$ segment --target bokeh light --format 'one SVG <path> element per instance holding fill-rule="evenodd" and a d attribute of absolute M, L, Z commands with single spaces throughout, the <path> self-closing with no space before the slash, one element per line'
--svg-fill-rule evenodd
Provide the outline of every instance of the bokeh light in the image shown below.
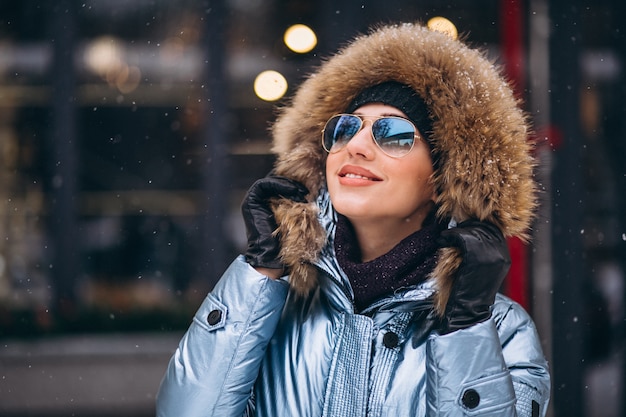
<path fill-rule="evenodd" d="M 135 90 L 139 85 L 141 81 L 141 70 L 136 66 L 131 66 L 126 63 L 123 57 L 124 53 L 122 46 L 115 38 L 105 36 L 97 39 L 87 45 L 84 55 L 84 60 L 87 67 L 94 73 L 98 75 L 112 87 L 116 88 L 122 93 L 129 93 Z"/>
<path fill-rule="evenodd" d="M 288 86 L 287 80 L 285 78 L 281 73 L 272 70 L 268 70 L 260 73 L 256 78 L 254 84 L 254 91 L 258 97 L 266 101 L 274 101 L 283 97 L 287 90 Z"/>
<path fill-rule="evenodd" d="M 285 43 L 288 48 L 297 53 L 309 53 L 317 44 L 317 37 L 313 30 L 307 26 L 302 24 L 297 24 L 290 27 L 285 31 L 284 38 Z"/>
<path fill-rule="evenodd" d="M 427 23 L 428 28 L 432 30 L 444 33 L 448 35 L 454 39 L 458 39 L 458 32 L 456 26 L 449 20 L 443 17 L 437 16 L 439 17 L 434 17 L 430 19 Z"/>
<path fill-rule="evenodd" d="M 84 59 L 86 66 L 94 72 L 100 75 L 104 75 L 108 72 L 112 71 L 116 71 L 120 68 L 122 60 L 122 52 L 118 41 L 114 38 L 105 36 L 94 40 L 87 47 L 84 54 Z"/>

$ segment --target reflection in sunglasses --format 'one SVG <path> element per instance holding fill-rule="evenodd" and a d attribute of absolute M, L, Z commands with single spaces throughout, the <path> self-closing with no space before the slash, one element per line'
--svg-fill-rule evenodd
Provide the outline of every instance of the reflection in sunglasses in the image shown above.
<path fill-rule="evenodd" d="M 400 157 L 409 153 L 413 147 L 417 131 L 413 123 L 406 119 L 394 116 L 386 116 L 376 117 L 375 115 L 371 128 L 372 137 L 377 146 L 386 154 L 393 157 Z M 364 126 L 366 121 L 371 121 L 372 117 L 368 117 L 351 114 L 340 114 L 332 117 L 328 120 L 322 132 L 322 142 L 324 149 L 328 152 L 337 152 L 347 145 L 347 144 Z"/>

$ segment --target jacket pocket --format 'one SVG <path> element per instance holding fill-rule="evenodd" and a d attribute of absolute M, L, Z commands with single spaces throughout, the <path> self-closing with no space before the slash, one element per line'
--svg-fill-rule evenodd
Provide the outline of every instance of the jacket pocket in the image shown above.
<path fill-rule="evenodd" d="M 509 409 L 514 410 L 515 400 L 515 395 L 508 370 L 503 372 L 463 384 L 457 399 L 457 404 L 463 409 L 464 415 L 497 416 L 503 415 L 503 411 Z"/>
<path fill-rule="evenodd" d="M 210 293 L 204 300 L 203 304 L 194 317 L 194 322 L 211 332 L 224 327 L 228 311 L 227 307 L 212 296 Z"/>

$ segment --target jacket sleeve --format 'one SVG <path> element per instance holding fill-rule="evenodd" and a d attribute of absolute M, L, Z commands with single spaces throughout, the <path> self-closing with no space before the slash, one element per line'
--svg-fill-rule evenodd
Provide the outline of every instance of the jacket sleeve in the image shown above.
<path fill-rule="evenodd" d="M 272 280 L 260 274 L 246 263 L 241 255 L 230 266 L 200 307 L 169 363 L 157 396 L 157 417 L 232 416 L 243 416 L 267 346 L 275 330 L 288 292 L 288 284 L 282 280 Z"/>
<path fill-rule="evenodd" d="M 543 416 L 547 411 L 550 393 L 550 376 L 547 362 L 544 357 L 537 332 L 533 321 L 524 309 L 518 304 L 503 296 L 498 297 L 503 302 L 497 302 L 494 308 L 494 320 L 496 324 L 502 346 L 503 355 L 511 376 L 517 399 L 516 406 L 518 416 Z"/>
<path fill-rule="evenodd" d="M 491 319 L 462 330 L 442 336 L 433 333 L 427 343 L 427 413 L 428 417 L 441 416 L 484 416 L 539 417 L 545 415 L 549 398 L 550 380 L 546 362 L 542 352 L 534 325 L 526 312 L 514 302 L 498 295 Z"/>

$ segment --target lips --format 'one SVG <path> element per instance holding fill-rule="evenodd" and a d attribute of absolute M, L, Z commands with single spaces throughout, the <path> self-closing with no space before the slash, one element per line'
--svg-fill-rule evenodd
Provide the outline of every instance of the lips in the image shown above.
<path fill-rule="evenodd" d="M 341 178 L 358 180 L 377 181 L 382 181 L 382 179 L 378 177 L 370 171 L 364 168 L 356 166 L 346 165 L 340 170 L 338 174 Z"/>

